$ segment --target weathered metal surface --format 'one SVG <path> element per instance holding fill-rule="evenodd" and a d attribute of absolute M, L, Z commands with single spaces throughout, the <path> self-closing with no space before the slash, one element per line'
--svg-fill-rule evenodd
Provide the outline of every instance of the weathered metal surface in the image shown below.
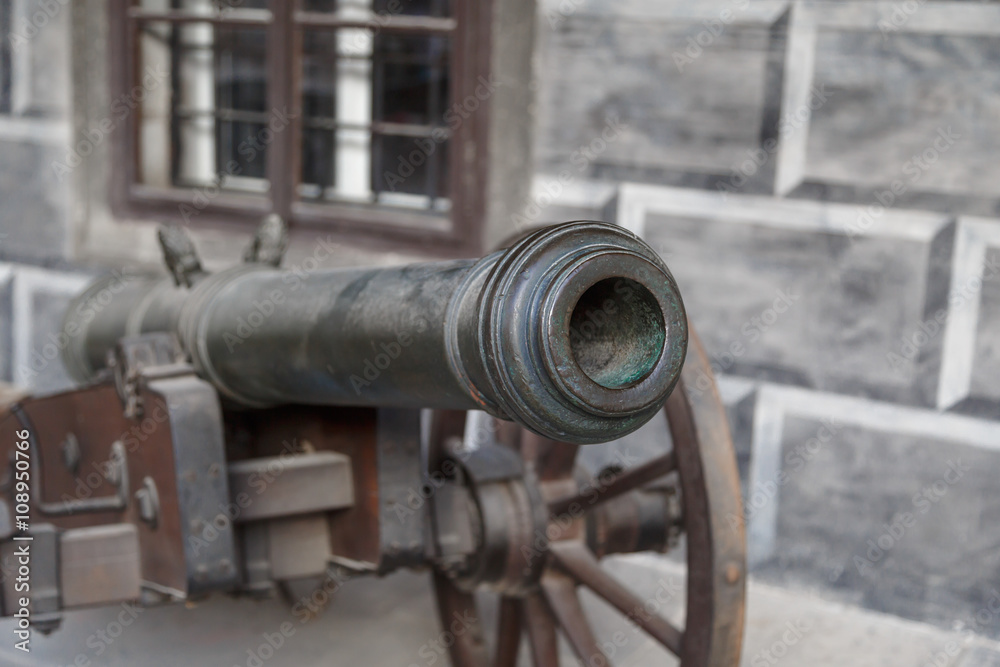
<path fill-rule="evenodd" d="M 11 506 L 5 499 L 0 499 L 0 540 L 5 540 L 11 537 L 14 533 L 14 519 L 11 510 Z"/>
<path fill-rule="evenodd" d="M 64 609 L 139 599 L 141 591 L 141 562 L 138 535 L 135 526 L 128 524 L 112 524 L 64 531 L 60 537 L 59 562 L 59 577 L 61 605 Z"/>
<path fill-rule="evenodd" d="M 419 410 L 383 408 L 378 410 L 377 434 L 378 470 L 377 490 L 380 505 L 379 518 L 380 553 L 379 572 L 386 572 L 402 567 L 423 565 L 430 548 L 427 543 L 430 525 L 429 504 L 424 501 L 425 470 L 421 454 Z"/>
<path fill-rule="evenodd" d="M 232 528 L 225 513 L 230 501 L 226 483 L 221 410 L 214 390 L 188 371 L 188 375 L 138 384 L 145 417 L 126 418 L 115 386 L 111 381 L 78 390 L 40 398 L 26 398 L 0 417 L 0 461 L 9 461 L 15 441 L 14 433 L 26 427 L 37 446 L 33 455 L 32 503 L 29 522 L 33 527 L 48 521 L 61 530 L 120 524 L 132 525 L 138 534 L 142 580 L 151 588 L 179 598 L 200 592 L 234 586 L 238 572 Z M 58 448 L 72 434 L 78 444 L 79 458 L 71 467 Z M 156 521 L 149 521 L 140 498 L 151 486 L 156 488 Z"/>
<path fill-rule="evenodd" d="M 299 455 L 305 452 L 333 452 L 349 458 L 354 496 L 351 506 L 327 514 L 330 529 L 331 553 L 340 561 L 357 563 L 367 569 L 376 569 L 381 559 L 382 547 L 380 528 L 381 515 L 378 436 L 378 411 L 370 408 L 348 408 L 313 406 L 289 406 L 262 410 L 237 410 L 227 413 L 227 455 L 230 465 L 253 458 Z M 249 495 L 252 504 L 259 495 L 255 492 Z M 395 512 L 390 519 L 398 522 Z M 277 481 L 281 474 L 271 476 Z M 402 495 L 405 501 L 406 492 L 404 488 Z"/>
<path fill-rule="evenodd" d="M 326 572 L 330 558 L 330 543 L 329 526 L 323 513 L 268 521 L 268 529 L 269 559 L 271 575 L 276 581 L 322 575 Z"/>
<path fill-rule="evenodd" d="M 109 456 L 106 466 L 102 472 L 102 476 L 115 487 L 113 495 L 79 499 L 65 497 L 58 501 L 45 501 L 45 489 L 40 478 L 31 487 L 31 504 L 43 517 L 50 518 L 86 514 L 124 511 L 128 507 L 129 479 L 124 446 L 119 439 L 111 444 Z M 41 448 L 35 435 L 35 427 L 32 420 L 20 405 L 12 405 L 10 411 L 27 436 L 29 457 L 37 461 L 42 459 Z M 75 473 L 78 466 L 78 461 L 67 462 L 66 467 Z M 7 480 L 13 480 L 15 472 L 13 462 L 10 463 Z M 69 432 L 64 442 L 76 442 L 75 433 Z"/>
<path fill-rule="evenodd" d="M 194 595 L 234 587 L 238 581 L 236 545 L 233 523 L 224 510 L 231 503 L 226 472 L 226 459 L 221 408 L 216 392 L 210 385 L 192 375 L 158 380 L 149 383 L 150 390 L 163 397 L 171 430 L 174 472 L 177 496 L 171 500 L 176 506 L 182 531 L 187 595 Z"/>
<path fill-rule="evenodd" d="M 271 569 L 269 531 L 267 522 L 255 522 L 244 526 L 240 532 L 242 551 L 243 578 L 241 590 L 253 597 L 262 598 L 272 595 L 276 589 Z"/>
<path fill-rule="evenodd" d="M 228 467 L 230 497 L 236 499 L 244 495 L 254 501 L 246 503 L 236 521 L 241 522 L 342 509 L 353 505 L 355 496 L 349 458 L 333 452 L 317 452 L 271 457 L 259 457 L 231 463 Z"/>
<path fill-rule="evenodd" d="M 472 589 L 481 584 L 509 595 L 522 596 L 536 584 L 541 569 L 542 559 L 526 559 L 524 547 L 533 548 L 540 542 L 544 542 L 547 514 L 543 499 L 531 473 L 512 479 L 479 479 L 466 467 L 467 480 L 479 511 L 476 523 L 480 535 L 477 549 L 470 559 L 468 568 L 455 574 L 460 584 Z M 469 460 L 477 458 L 481 450 L 470 452 Z M 503 449 L 512 457 L 516 457 L 516 453 Z"/>
<path fill-rule="evenodd" d="M 606 502 L 593 502 L 587 514 L 587 529 L 588 545 L 595 555 L 602 557 L 612 554 L 651 551 L 665 552 L 676 546 L 683 519 L 678 489 L 668 487 L 663 489 L 636 489 Z"/>
<path fill-rule="evenodd" d="M 266 216 L 258 228 L 252 241 L 244 253 L 244 262 L 266 264 L 277 268 L 281 263 L 289 243 L 287 226 L 278 214 L 273 213 Z"/>
<path fill-rule="evenodd" d="M 190 374 L 190 368 L 184 365 L 184 354 L 175 335 L 165 332 L 151 332 L 144 335 L 124 338 L 118 342 L 108 355 L 108 365 L 114 378 L 116 388 L 123 403 L 126 416 L 130 418 L 141 417 L 143 413 L 143 406 L 138 390 L 138 383 L 143 376 L 143 371 L 147 369 L 168 367 L 175 368 L 179 374 Z"/>
<path fill-rule="evenodd" d="M 82 299 L 71 306 L 65 325 L 81 332 L 66 349 L 67 365 L 80 380 L 89 378 L 104 365 L 107 352 L 123 337 L 150 331 L 175 331 L 198 372 L 229 399 L 254 407 L 292 403 L 478 409 L 512 420 L 554 439 L 580 443 L 605 442 L 637 429 L 655 414 L 677 380 L 686 349 L 687 327 L 683 305 L 669 270 L 657 254 L 634 235 L 613 225 L 580 221 L 539 231 L 509 249 L 480 259 L 421 264 L 389 269 L 317 271 L 304 279 L 261 264 L 243 265 L 197 280 L 190 289 L 138 281 L 129 284 L 100 318 L 86 321 Z"/>
<path fill-rule="evenodd" d="M 205 274 L 193 243 L 189 235 L 180 227 L 171 226 L 158 229 L 158 239 L 162 249 L 165 262 L 175 282 L 179 286 L 190 287 L 197 279 Z"/>
<path fill-rule="evenodd" d="M 477 512 L 474 499 L 468 487 L 449 481 L 442 481 L 435 491 L 431 517 L 433 536 L 432 545 L 433 553 L 429 555 L 441 569 L 450 573 L 468 568 L 468 562 L 477 550 L 481 535 L 475 522 Z"/>
<path fill-rule="evenodd" d="M 4 615 L 13 615 L 21 608 L 20 599 L 28 597 L 30 603 L 31 625 L 45 634 L 58 628 L 62 619 L 59 582 L 60 558 L 60 538 L 58 530 L 51 523 L 32 524 L 31 541 L 8 541 L 0 544 L 0 559 L 11 565 L 11 573 L 17 572 L 19 576 L 5 576 L 2 583 Z M 28 577 L 22 574 L 22 566 L 30 570 Z"/>
<path fill-rule="evenodd" d="M 43 493 L 43 502 L 78 502 L 86 499 L 114 496 L 118 488 L 105 475 L 112 460 L 112 444 L 117 441 L 124 443 L 129 467 L 129 478 L 139 480 L 148 475 L 156 479 L 163 507 L 159 528 L 154 531 L 144 524 L 137 526 L 143 555 L 143 579 L 155 585 L 177 591 L 181 596 L 186 588 L 180 544 L 182 538 L 177 509 L 171 431 L 164 398 L 146 390 L 143 398 L 153 412 L 147 422 L 124 418 L 121 403 L 113 385 L 106 383 L 84 389 L 46 397 L 25 399 L 19 404 L 31 423 L 31 434 L 39 443 L 40 458 L 33 460 L 34 482 Z M 142 522 L 128 508 L 91 514 L 66 515 L 49 519 L 33 508 L 30 518 L 31 526 L 48 520 L 62 530 L 123 522 Z M 10 412 L 0 417 L 0 461 L 7 461 L 12 453 L 15 432 L 22 429 L 22 421 Z M 59 460 L 57 444 L 65 442 L 69 433 L 74 433 L 79 443 L 80 457 L 76 473 Z"/>

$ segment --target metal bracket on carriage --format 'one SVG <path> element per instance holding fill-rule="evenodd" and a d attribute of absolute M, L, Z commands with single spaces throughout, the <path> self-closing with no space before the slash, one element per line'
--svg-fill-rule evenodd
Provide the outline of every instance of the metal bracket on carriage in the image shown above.
<path fill-rule="evenodd" d="M 353 507 L 356 498 L 350 457 L 327 450 L 248 459 L 229 463 L 228 475 L 233 522 L 241 527 L 244 579 L 240 590 L 254 597 L 267 597 L 275 593 L 275 583 L 320 576 L 327 572 L 331 558 L 328 513 Z"/>
<path fill-rule="evenodd" d="M 587 545 L 599 559 L 609 555 L 648 551 L 669 552 L 678 546 L 683 529 L 683 508 L 679 480 L 675 477 L 667 477 L 609 500 L 596 506 L 586 514 L 586 527 Z"/>
<path fill-rule="evenodd" d="M 30 490 L 31 534 L 37 546 L 46 527 L 51 528 L 52 544 L 43 551 L 51 557 L 53 599 L 58 602 L 51 611 L 140 599 L 147 603 L 196 597 L 215 590 L 231 590 L 238 581 L 237 556 L 232 526 L 218 521 L 220 508 L 229 502 L 221 409 L 215 389 L 195 376 L 192 368 L 183 362 L 176 340 L 158 334 L 124 341 L 115 351 L 116 377 L 106 376 L 80 389 L 44 396 L 28 396 L 0 410 L 0 460 L 8 460 L 15 440 L 25 440 L 35 467 Z M 0 495 L 7 504 L 15 501 L 15 490 L 0 471 Z M 0 590 L 3 615 L 13 614 L 13 591 Z M 13 541 L 0 544 L 0 556 L 8 550 Z"/>
<path fill-rule="evenodd" d="M 461 587 L 470 591 L 480 584 L 511 594 L 523 593 L 537 584 L 538 568 L 527 566 L 523 551 L 532 548 L 540 538 L 544 542 L 548 512 L 533 471 L 525 467 L 519 455 L 509 448 L 489 444 L 474 450 L 466 450 L 459 457 L 446 459 L 441 466 L 450 479 L 439 488 L 433 499 L 432 523 L 434 527 L 437 565 Z"/>
<path fill-rule="evenodd" d="M 139 389 L 140 381 L 149 381 L 192 374 L 194 370 L 186 361 L 186 357 L 175 334 L 157 332 L 122 339 L 108 354 L 107 366 L 113 375 L 115 386 L 124 408 L 125 417 L 136 420 L 144 415 L 144 408 Z"/>
<path fill-rule="evenodd" d="M 460 459 L 450 458 L 441 466 L 447 477 L 433 498 L 432 522 L 436 545 L 435 564 L 460 587 L 471 591 L 480 583 L 509 595 L 523 595 L 536 587 L 552 546 L 557 543 L 582 542 L 598 557 L 619 553 L 650 551 L 667 552 L 677 546 L 682 529 L 683 513 L 679 483 L 675 477 L 663 478 L 595 505 L 590 512 L 566 512 L 564 516 L 550 514 L 553 505 L 544 498 L 569 483 L 582 489 L 589 488 L 589 480 L 553 482 L 541 482 L 514 450 L 500 446 L 488 446 L 464 452 Z"/>
<path fill-rule="evenodd" d="M 129 481 L 125 450 L 121 441 L 114 441 L 111 446 L 108 459 L 101 472 L 102 478 L 115 487 L 115 494 L 111 496 L 79 499 L 68 498 L 58 501 L 46 501 L 41 476 L 31 488 L 30 496 L 31 504 L 40 515 L 47 517 L 62 517 L 107 512 L 122 512 L 128 507 Z M 64 456 L 63 464 L 74 473 L 79 464 L 79 447 L 75 433 L 70 432 L 60 446 Z M 0 493 L 12 494 L 16 477 L 15 460 L 12 456 L 0 484 Z M 33 461 L 42 461 L 41 450 L 32 430 L 26 428 L 28 448 Z M 31 423 L 21 407 L 12 406 L 11 411 L 23 427 Z"/>

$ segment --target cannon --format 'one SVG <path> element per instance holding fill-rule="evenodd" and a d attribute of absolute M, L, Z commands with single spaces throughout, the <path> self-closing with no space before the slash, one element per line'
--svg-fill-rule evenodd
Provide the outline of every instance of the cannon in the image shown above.
<path fill-rule="evenodd" d="M 197 599 L 219 591 L 267 598 L 307 580 L 334 590 L 347 578 L 386 575 L 401 568 L 430 569 L 442 623 L 456 615 L 478 619 L 476 592 L 491 591 L 500 597 L 497 629 L 489 634 L 477 621 L 448 647 L 453 666 L 516 665 L 523 640 L 534 666 L 559 665 L 558 632 L 583 664 L 609 664 L 576 594 L 582 585 L 621 612 L 688 667 L 737 665 L 742 631 L 745 566 L 742 512 L 732 444 L 707 357 L 690 327 L 676 283 L 660 256 L 630 232 L 606 223 L 576 222 L 540 229 L 481 259 L 431 262 L 390 268 L 282 270 L 287 235 L 280 218 L 265 219 L 239 265 L 213 274 L 203 269 L 192 241 L 178 228 L 161 228 L 160 239 L 169 276 L 115 276 L 97 280 L 69 306 L 62 330 L 64 363 L 81 387 L 54 395 L 18 397 L 0 405 L 0 454 L 9 465 L 0 474 L 0 562 L 31 544 L 33 594 L 19 594 L 14 577 L 4 576 L 0 592 L 3 614 L 23 618 L 30 630 L 53 632 L 66 610 L 133 599 L 149 604 Z M 647 601 L 603 571 L 599 559 L 612 554 L 677 550 L 682 537 L 688 568 L 684 629 L 645 609 Z M 669 441 L 639 465 L 588 471 L 578 460 L 582 448 L 613 442 L 643 427 L 658 414 L 665 415 Z"/>
<path fill-rule="evenodd" d="M 86 304 L 109 286 L 98 280 L 71 305 L 65 328 L 77 332 L 67 350 L 67 365 L 79 381 L 91 380 L 119 339 L 163 330 L 175 334 L 197 372 L 231 402 L 257 408 L 286 404 L 351 405 L 476 410 L 511 419 L 546 436 L 580 444 L 609 441 L 635 430 L 657 412 L 679 376 L 687 343 L 687 322 L 675 282 L 661 259 L 642 242 L 610 224 L 586 223 L 551 228 L 531 236 L 514 247 L 476 261 L 467 260 L 372 270 L 326 270 L 299 281 L 266 262 L 252 262 L 211 276 L 199 271 L 190 246 L 168 239 L 169 265 L 189 267 L 172 281 L 144 281 L 128 286 L 114 301 L 115 311 L 99 318 L 86 318 Z"/>

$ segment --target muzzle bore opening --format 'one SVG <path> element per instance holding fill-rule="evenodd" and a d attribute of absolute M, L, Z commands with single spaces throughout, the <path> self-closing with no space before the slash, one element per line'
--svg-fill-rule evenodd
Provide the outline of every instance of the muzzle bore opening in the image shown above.
<path fill-rule="evenodd" d="M 641 381 L 653 371 L 663 352 L 667 335 L 664 315 L 656 298 L 645 286 L 633 280 L 622 277 L 613 277 L 599 281 L 584 292 L 573 309 L 570 319 L 570 345 L 572 354 L 579 368 L 594 382 L 607 389 L 619 389 L 631 386 Z"/>

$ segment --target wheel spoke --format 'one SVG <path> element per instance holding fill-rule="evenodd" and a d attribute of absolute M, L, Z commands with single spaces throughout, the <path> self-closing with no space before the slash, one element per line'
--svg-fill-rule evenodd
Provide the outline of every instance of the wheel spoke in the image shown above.
<path fill-rule="evenodd" d="M 564 514 L 575 504 L 589 509 L 647 484 L 676 470 L 676 460 L 673 451 L 620 474 L 611 482 L 599 490 L 596 498 L 592 489 L 587 492 L 557 499 L 549 503 L 549 513 L 556 516 Z"/>
<path fill-rule="evenodd" d="M 545 598 L 557 619 L 563 632 L 578 658 L 583 665 L 601 664 L 608 665 L 608 660 L 599 646 L 577 596 L 573 580 L 557 572 L 549 571 L 542 576 L 541 585 Z"/>
<path fill-rule="evenodd" d="M 493 667 L 516 667 L 522 631 L 522 612 L 521 601 L 515 598 L 505 597 L 501 599 L 496 644 L 496 655 Z"/>
<path fill-rule="evenodd" d="M 547 604 L 540 594 L 534 594 L 523 601 L 524 621 L 531 651 L 532 663 L 535 667 L 557 667 L 559 663 L 558 647 L 555 621 Z"/>
<path fill-rule="evenodd" d="M 552 555 L 571 577 L 588 588 L 634 622 L 647 633 L 676 655 L 680 655 L 684 634 L 661 616 L 649 614 L 645 610 L 645 602 L 601 569 L 597 560 L 582 543 L 555 543 L 550 547 Z"/>
<path fill-rule="evenodd" d="M 454 633 L 454 640 L 449 649 L 452 667 L 480 667 L 489 664 L 489 655 L 483 636 L 475 600 L 473 595 L 456 587 L 446 575 L 435 570 L 433 580 L 439 615 L 443 629 L 447 631 L 456 620 L 467 626 L 462 634 Z"/>

